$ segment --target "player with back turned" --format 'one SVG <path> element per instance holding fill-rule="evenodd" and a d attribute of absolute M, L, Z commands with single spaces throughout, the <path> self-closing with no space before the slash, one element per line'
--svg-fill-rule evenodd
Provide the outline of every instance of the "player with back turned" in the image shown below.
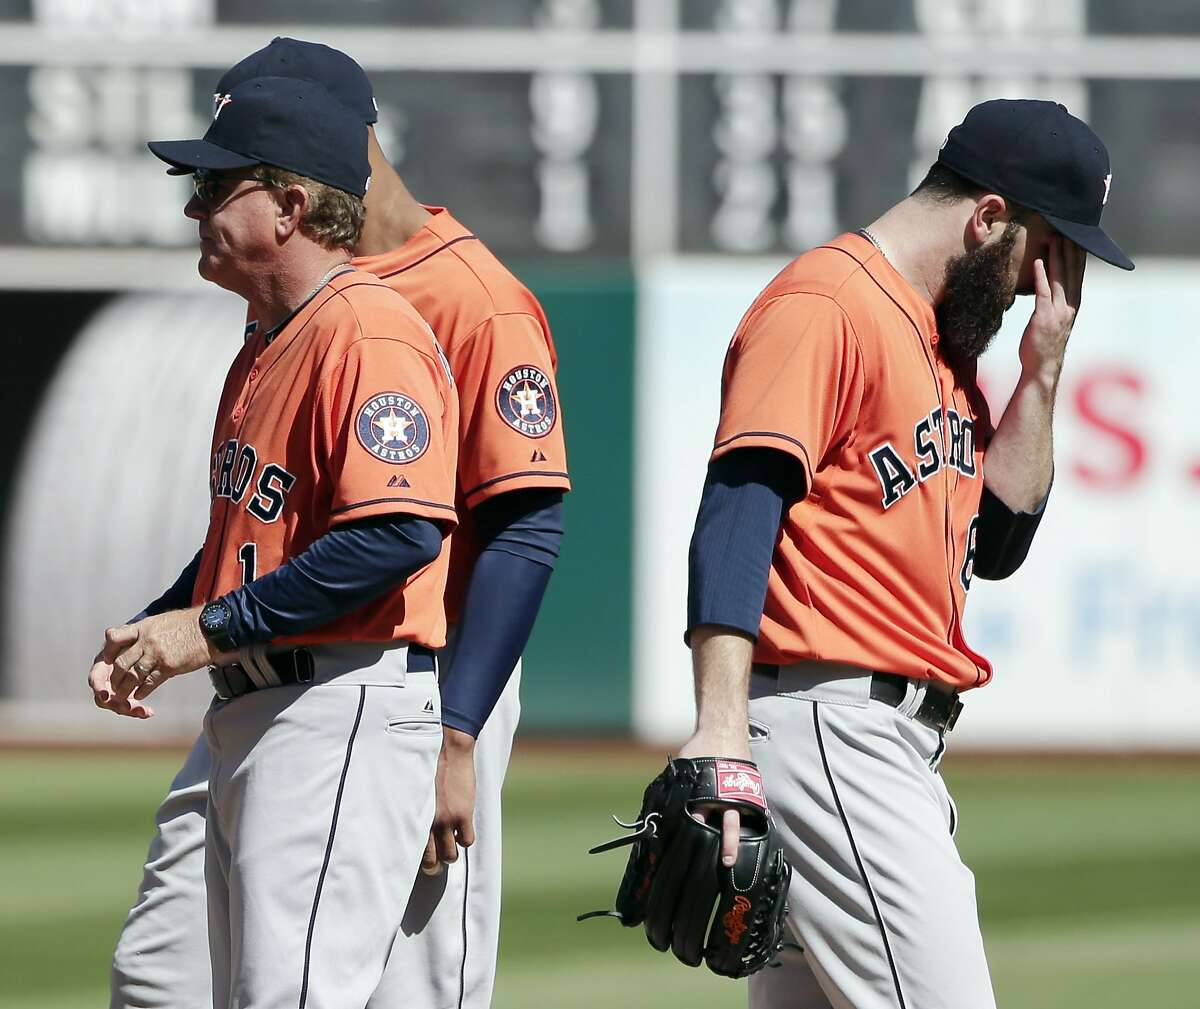
<path fill-rule="evenodd" d="M 454 505 L 460 522 L 453 538 L 446 598 L 450 643 L 439 655 L 444 732 L 437 779 L 437 805 L 423 863 L 426 870 L 447 869 L 417 878 L 382 982 L 370 1006 L 486 1006 L 490 1003 L 500 918 L 500 794 L 518 718 L 520 658 L 554 565 L 562 532 L 562 495 L 569 489 L 561 415 L 555 380 L 556 353 L 541 305 L 474 235 L 444 209 L 417 204 L 384 156 L 372 129 L 377 113 L 370 83 L 362 69 L 344 53 L 313 43 L 279 37 L 223 74 L 215 92 L 214 109 L 245 80 L 270 74 L 316 81 L 368 124 L 371 187 L 364 201 L 368 212 L 353 264 L 402 294 L 431 326 L 451 363 L 461 407 L 458 489 Z M 112 1008 L 208 1006 L 207 946 L 202 926 L 204 902 L 203 849 L 210 756 L 203 737 L 194 748 L 161 807 L 139 897 L 127 921 L 113 959 Z M 408 493 L 404 471 L 397 470 L 390 493 Z"/>
<path fill-rule="evenodd" d="M 705 950 L 685 939 L 699 913 L 683 897 L 700 884 L 681 885 L 677 838 L 707 834 L 708 847 L 691 842 L 693 880 L 739 875 L 747 841 L 738 834 L 756 796 L 729 783 L 761 780 L 791 872 L 785 940 L 775 969 L 759 970 L 750 977 L 750 1005 L 761 1009 L 995 1009 L 971 877 L 956 851 L 954 806 L 937 769 L 966 692 L 989 683 L 993 670 L 963 639 L 962 615 L 972 577 L 1006 578 L 1023 562 L 1049 494 L 1052 477 L 1052 412 L 1067 343 L 1079 307 L 1087 252 L 1127 270 L 1134 265 L 1099 226 L 1112 179 L 1107 151 L 1088 126 L 1051 101 L 992 101 L 976 106 L 953 131 L 918 189 L 869 226 L 803 254 L 778 273 L 747 311 L 729 346 L 722 377 L 720 418 L 690 550 L 688 620 L 697 706 L 697 730 L 647 796 L 617 913 L 629 925 L 644 915 L 649 941 L 696 964 Z M 994 429 L 976 379 L 976 364 L 1018 293 L 1034 295 L 1034 309 L 1020 344 L 1021 379 Z M 758 919 L 734 906 L 714 923 L 709 966 L 723 934 L 740 937 Z M 712 757 L 744 768 L 700 795 Z M 764 967 L 776 937 L 768 934 L 745 967 Z M 673 816 L 682 795 L 707 822 Z"/>

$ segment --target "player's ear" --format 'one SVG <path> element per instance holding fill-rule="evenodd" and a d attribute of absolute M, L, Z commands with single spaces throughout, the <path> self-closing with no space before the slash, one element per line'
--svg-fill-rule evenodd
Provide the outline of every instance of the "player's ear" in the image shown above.
<path fill-rule="evenodd" d="M 1008 206 L 1004 198 L 994 193 L 985 193 L 976 199 L 966 226 L 966 239 L 970 246 L 982 245 L 990 236 L 1002 234 L 1006 226 Z"/>
<path fill-rule="evenodd" d="M 276 232 L 281 241 L 289 237 L 298 229 L 311 201 L 310 195 L 304 187 L 298 184 L 294 184 L 282 188 L 276 193 L 278 210 L 276 218 Z"/>

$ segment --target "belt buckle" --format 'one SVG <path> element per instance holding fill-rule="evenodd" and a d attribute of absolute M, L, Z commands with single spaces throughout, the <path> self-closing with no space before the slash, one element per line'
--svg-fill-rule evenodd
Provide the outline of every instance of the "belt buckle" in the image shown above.
<path fill-rule="evenodd" d="M 943 731 L 948 732 L 952 730 L 956 724 L 963 709 L 964 705 L 960 698 L 956 695 L 953 700 L 950 712 L 946 720 L 945 726 Z"/>
<path fill-rule="evenodd" d="M 293 660 L 297 684 L 307 684 L 313 681 L 315 673 L 315 661 L 311 651 L 307 648 L 300 647 L 293 652 Z"/>

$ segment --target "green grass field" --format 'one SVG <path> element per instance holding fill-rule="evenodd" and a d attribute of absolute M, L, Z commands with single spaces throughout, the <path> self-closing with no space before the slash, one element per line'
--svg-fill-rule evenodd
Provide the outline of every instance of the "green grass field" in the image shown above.
<path fill-rule="evenodd" d="M 952 765 L 944 769 L 961 811 L 960 846 L 976 873 L 992 968 L 1001 1009 L 1195 1009 L 1200 1001 L 1200 766 L 1105 762 L 1103 766 L 1026 762 Z M 649 1009 L 668 1001 L 694 1009 L 744 1006 L 743 986 L 680 965 L 650 950 L 638 933 L 606 920 L 575 924 L 574 915 L 610 901 L 623 856 L 586 857 L 586 846 L 609 835 L 608 812 L 630 814 L 657 760 L 639 755 L 566 750 L 518 755 L 508 786 L 505 927 L 495 1003 L 497 1009 Z M 176 754 L 91 755 L 0 753 L 0 1009 L 104 1009 L 108 957 L 138 881 L 155 805 L 180 760 Z"/>

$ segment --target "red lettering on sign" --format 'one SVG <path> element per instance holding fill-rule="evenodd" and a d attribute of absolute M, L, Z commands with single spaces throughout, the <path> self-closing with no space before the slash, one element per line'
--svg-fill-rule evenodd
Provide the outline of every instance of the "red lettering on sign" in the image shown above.
<path fill-rule="evenodd" d="M 1093 371 L 1084 375 L 1079 381 L 1074 394 L 1074 404 L 1084 424 L 1100 434 L 1110 444 L 1104 455 L 1111 460 L 1106 466 L 1089 455 L 1083 455 L 1071 464 L 1076 477 L 1085 484 L 1096 489 L 1127 489 L 1144 471 L 1147 464 L 1146 444 L 1131 424 L 1146 388 L 1142 376 L 1130 371 L 1114 368 Z"/>

